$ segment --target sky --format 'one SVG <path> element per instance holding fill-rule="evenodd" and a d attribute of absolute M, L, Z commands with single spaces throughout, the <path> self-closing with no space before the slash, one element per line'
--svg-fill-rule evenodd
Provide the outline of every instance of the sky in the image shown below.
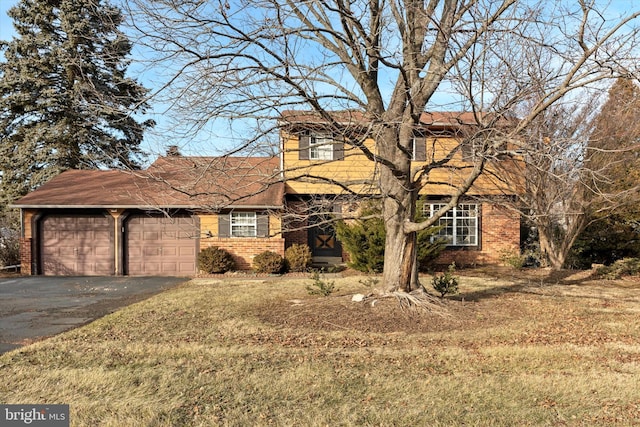
<path fill-rule="evenodd" d="M 0 0 L 0 40 L 10 40 L 14 33 L 13 29 L 12 20 L 8 17 L 7 12 L 12 6 L 18 3 L 18 1 L 12 0 Z"/>
<path fill-rule="evenodd" d="M 202 138 L 192 143 L 182 142 L 177 143 L 181 151 L 187 155 L 215 155 L 219 153 L 214 147 L 224 148 L 231 141 L 228 129 L 216 128 L 214 123 L 207 131 Z M 158 124 L 156 128 L 157 134 L 147 134 L 142 148 L 152 154 L 151 161 L 158 154 L 163 154 L 168 146 L 177 142 L 166 139 L 169 132 L 164 129 L 170 127 L 163 114 L 163 106 L 156 104 L 151 104 L 156 113 L 153 117 Z M 13 28 L 12 21 L 7 14 L 8 9 L 19 3 L 19 0 L 0 0 L 0 40 L 10 41 L 15 34 Z M 640 0 L 596 0 L 608 4 L 608 12 L 613 16 L 626 12 L 640 9 Z M 147 88 L 152 88 L 154 84 L 143 76 L 137 76 L 132 72 L 135 66 L 130 66 L 128 75 L 136 79 Z M 118 4 L 112 0 L 111 3 Z"/>
<path fill-rule="evenodd" d="M 161 155 L 165 152 L 169 145 L 173 145 L 173 141 L 167 141 L 166 137 L 162 136 L 164 126 L 168 126 L 164 121 L 162 115 L 159 113 L 151 117 L 157 122 L 156 129 L 160 135 L 152 135 L 147 132 L 142 148 L 150 154 L 150 161 L 153 161 L 157 155 Z M 12 40 L 15 35 L 12 19 L 7 14 L 9 9 L 20 2 L 19 0 L 0 0 L 0 40 L 8 41 Z M 207 151 L 203 144 L 196 145 L 198 146 L 184 145 L 180 147 L 183 154 L 190 155 L 216 155 L 211 151 Z M 129 77 L 140 79 L 129 71 Z M 143 81 L 139 80 L 146 88 L 150 86 Z M 157 111 L 162 111 L 162 108 L 156 108 Z"/>

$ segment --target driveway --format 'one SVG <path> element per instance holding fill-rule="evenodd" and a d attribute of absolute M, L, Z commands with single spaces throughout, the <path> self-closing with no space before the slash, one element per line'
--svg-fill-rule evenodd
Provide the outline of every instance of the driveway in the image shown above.
<path fill-rule="evenodd" d="M 167 277 L 71 277 L 32 276 L 28 277 L 0 278 L 0 354 L 30 343 L 39 339 L 57 334 L 87 323 L 119 309 L 186 282 L 189 278 Z"/>

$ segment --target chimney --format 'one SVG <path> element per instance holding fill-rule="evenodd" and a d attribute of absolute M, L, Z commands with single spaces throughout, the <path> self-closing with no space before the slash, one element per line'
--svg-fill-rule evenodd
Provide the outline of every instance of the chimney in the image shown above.
<path fill-rule="evenodd" d="M 181 156 L 181 154 L 177 145 L 170 145 L 167 149 L 166 156 L 171 157 Z"/>

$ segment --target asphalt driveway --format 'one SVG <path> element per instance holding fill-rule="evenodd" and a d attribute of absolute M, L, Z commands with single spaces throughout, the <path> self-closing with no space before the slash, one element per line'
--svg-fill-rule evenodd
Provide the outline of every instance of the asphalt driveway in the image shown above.
<path fill-rule="evenodd" d="M 51 336 L 87 323 L 135 302 L 142 300 L 187 281 L 187 278 L 171 277 L 69 277 L 32 276 L 28 277 L 0 278 L 0 354 L 45 337 Z"/>

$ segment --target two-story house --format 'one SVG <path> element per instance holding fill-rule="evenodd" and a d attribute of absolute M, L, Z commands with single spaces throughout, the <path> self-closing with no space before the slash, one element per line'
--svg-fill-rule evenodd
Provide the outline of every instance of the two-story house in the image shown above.
<path fill-rule="evenodd" d="M 281 167 L 286 185 L 285 189 L 286 205 L 289 211 L 305 213 L 316 210 L 329 217 L 332 210 L 337 216 L 345 210 L 353 210 L 355 202 L 380 195 L 376 180 L 380 166 L 363 153 L 362 146 L 370 153 L 376 153 L 376 142 L 369 129 L 367 121 L 361 113 L 346 111 L 333 114 L 338 125 L 330 130 L 318 114 L 308 112 L 288 111 L 283 113 L 280 121 L 281 139 Z M 437 262 L 445 264 L 455 261 L 460 265 L 498 263 L 502 252 L 518 253 L 520 243 L 520 215 L 502 202 L 520 192 L 522 175 L 513 167 L 518 160 L 498 156 L 486 164 L 486 172 L 479 177 L 461 202 L 437 222 L 441 229 L 438 235 L 447 241 L 447 249 Z M 431 216 L 464 180 L 474 160 L 475 151 L 472 140 L 460 146 L 467 129 L 474 126 L 476 118 L 470 113 L 447 112 L 443 113 L 423 113 L 408 153 L 415 168 L 435 164 L 453 153 L 453 158 L 442 167 L 433 168 L 419 194 L 425 199 L 420 205 L 424 216 Z M 345 256 L 328 220 L 323 222 L 323 214 L 307 217 L 301 213 L 298 220 L 286 227 L 285 240 L 289 242 L 308 243 L 317 262 L 330 264 L 342 261 Z"/>
<path fill-rule="evenodd" d="M 337 113 L 345 123 L 339 136 L 314 114 L 299 112 L 285 112 L 279 120 L 281 148 L 279 157 L 185 157 L 170 152 L 143 171 L 72 170 L 64 172 L 13 204 L 22 211 L 21 257 L 23 274 L 68 275 L 197 275 L 197 254 L 203 247 L 214 246 L 225 248 L 233 254 L 240 269 L 250 270 L 253 257 L 262 251 L 270 250 L 284 255 L 285 248 L 295 243 L 309 244 L 317 264 L 343 263 L 345 256 L 328 219 L 329 214 L 357 210 L 359 201 L 376 194 L 377 164 L 364 155 L 361 147 L 375 153 L 376 144 L 362 115 L 349 112 Z M 512 181 L 496 178 L 496 171 L 490 171 L 476 181 L 464 201 L 440 219 L 441 235 L 450 243 L 440 262 L 462 264 L 498 263 L 501 250 L 519 250 L 520 217 L 498 203 L 519 188 Z M 462 129 L 470 123 L 464 113 L 424 113 L 409 154 L 417 166 L 432 161 L 459 143 Z M 425 215 L 436 209 L 459 180 L 462 170 L 435 168 L 423 190 Z M 473 150 L 462 146 L 455 163 L 461 165 L 470 161 Z"/>

